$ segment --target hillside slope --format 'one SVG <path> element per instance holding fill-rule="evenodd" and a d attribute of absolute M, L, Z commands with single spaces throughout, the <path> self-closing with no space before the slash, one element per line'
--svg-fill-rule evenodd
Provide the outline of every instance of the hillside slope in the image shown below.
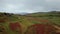
<path fill-rule="evenodd" d="M 18 34 L 18 33 L 22 33 L 23 32 L 23 34 L 24 34 L 25 31 L 27 30 L 27 27 L 28 27 L 34 24 L 54 24 L 55 25 L 56 24 L 57 26 L 60 26 L 60 17 L 55 17 L 55 16 L 52 17 L 51 15 L 50 16 L 46 17 L 48 14 L 39 14 L 39 16 L 36 17 L 36 15 L 34 14 L 35 16 L 30 16 L 30 15 L 17 15 L 18 14 L 0 13 L 0 27 L 3 26 L 2 28 L 4 28 L 5 30 L 4 30 L 4 33 L 9 33 L 9 34 Z M 14 31 L 13 32 L 10 30 L 13 28 L 15 29 L 18 26 L 19 26 L 18 29 Z M 9 26 L 12 25 L 12 26 Z M 11 27 L 13 27 L 11 28 Z M 14 27 L 16 27 L 14 28 Z M 20 30 L 20 29 L 22 29 Z M 23 31 L 21 32 L 21 31 Z M 19 24 L 20 24 L 20 25 Z M 1 29 L 0 30 L 1 30 Z"/>

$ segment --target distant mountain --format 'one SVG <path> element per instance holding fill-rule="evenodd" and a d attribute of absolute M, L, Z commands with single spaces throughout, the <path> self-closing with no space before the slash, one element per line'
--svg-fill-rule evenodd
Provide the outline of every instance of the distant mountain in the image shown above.
<path fill-rule="evenodd" d="M 44 16 L 51 15 L 58 16 L 56 15 L 60 16 L 60 11 L 51 11 L 49 12 L 40 12 L 34 13 L 26 14 L 26 16 Z"/>

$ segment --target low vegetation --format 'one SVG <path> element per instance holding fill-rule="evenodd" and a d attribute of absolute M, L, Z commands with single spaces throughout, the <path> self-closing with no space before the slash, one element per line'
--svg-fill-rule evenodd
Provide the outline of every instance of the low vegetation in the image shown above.
<path fill-rule="evenodd" d="M 44 27 L 48 27 L 48 31 L 50 31 L 50 30 L 54 29 L 53 32 L 51 34 L 56 34 L 57 32 L 60 33 L 60 12 L 59 11 L 52 11 L 52 12 L 40 12 L 40 13 L 26 14 L 26 15 L 13 14 L 13 13 L 0 13 L 0 34 L 5 34 L 6 33 L 6 34 L 40 34 L 39 32 L 41 32 L 41 34 L 45 33 L 43 31 L 47 29 L 43 29 Z M 44 34 L 49 34 L 50 32 L 49 33 L 46 31 L 47 33 Z M 39 31 L 38 31 L 39 28 Z M 52 25 L 50 26 L 50 25 Z M 27 31 L 29 31 L 27 32 Z M 39 24 L 39 25 L 38 24 Z M 48 25 L 48 26 L 47 25 Z M 51 28 L 50 28 L 51 27 Z M 58 30 L 59 30 L 59 31 Z M 3 33 L 4 32 L 4 33 Z M 37 33 L 38 32 L 38 33 Z"/>

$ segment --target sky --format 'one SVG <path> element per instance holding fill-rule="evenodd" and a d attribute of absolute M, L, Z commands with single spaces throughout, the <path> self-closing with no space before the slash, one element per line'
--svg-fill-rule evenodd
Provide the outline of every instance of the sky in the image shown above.
<path fill-rule="evenodd" d="M 4 12 L 13 13 L 29 13 L 42 12 L 54 11 L 57 10 L 55 11 L 60 11 L 60 0 L 0 0 L 0 12 Z"/>

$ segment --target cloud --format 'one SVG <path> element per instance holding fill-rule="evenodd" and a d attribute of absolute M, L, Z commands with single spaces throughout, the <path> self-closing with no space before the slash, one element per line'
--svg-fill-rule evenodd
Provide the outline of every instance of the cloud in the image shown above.
<path fill-rule="evenodd" d="M 19 12 L 17 13 L 25 12 L 29 13 L 38 12 L 43 12 L 47 11 L 45 12 L 55 10 L 60 10 L 60 0 L 0 0 L 0 12 L 6 12 L 15 13 Z"/>
<path fill-rule="evenodd" d="M 60 0 L 46 0 L 46 2 L 60 2 Z"/>
<path fill-rule="evenodd" d="M 48 9 L 47 10 L 51 11 L 54 10 L 60 10 L 60 0 L 44 0 L 46 1 L 46 5 L 44 6 Z"/>

